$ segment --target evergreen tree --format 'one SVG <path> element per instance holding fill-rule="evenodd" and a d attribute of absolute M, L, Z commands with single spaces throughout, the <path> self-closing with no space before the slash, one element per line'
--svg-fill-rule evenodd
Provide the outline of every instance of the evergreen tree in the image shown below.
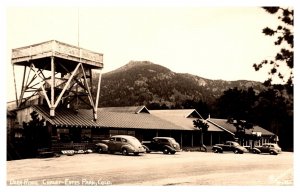
<path fill-rule="evenodd" d="M 262 32 L 267 36 L 275 37 L 275 43 L 274 41 L 275 46 L 279 46 L 283 48 L 275 55 L 273 59 L 269 60 L 263 60 L 261 63 L 252 65 L 256 71 L 260 70 L 264 66 L 270 65 L 272 66 L 269 72 L 269 76 L 267 80 L 266 80 L 264 84 L 270 86 L 275 75 L 276 76 L 284 81 L 288 89 L 293 89 L 293 77 L 294 57 L 294 50 L 293 52 L 294 44 L 293 26 L 294 22 L 294 10 L 290 8 L 272 7 L 262 7 L 266 12 L 275 16 L 277 16 L 280 23 L 275 29 L 273 28 L 265 27 Z M 282 70 L 287 68 L 290 70 L 290 74 L 285 78 Z M 284 68 L 281 67 L 284 66 Z"/>
<path fill-rule="evenodd" d="M 25 149 L 26 151 L 24 152 L 26 157 L 36 157 L 38 148 L 40 147 L 44 147 L 49 143 L 47 143 L 49 140 L 49 136 L 47 132 L 47 128 L 45 125 L 45 121 L 44 119 L 40 119 L 38 113 L 34 111 L 30 113 L 31 117 L 31 121 L 27 123 L 23 122 L 24 133 L 25 139 Z"/>
<path fill-rule="evenodd" d="M 209 126 L 205 120 L 201 119 L 196 119 L 198 120 L 193 120 L 194 127 L 199 129 L 201 135 L 200 148 L 200 152 L 203 147 L 205 152 L 206 150 L 207 152 L 207 150 L 203 142 L 203 134 L 207 132 L 209 127 Z"/>

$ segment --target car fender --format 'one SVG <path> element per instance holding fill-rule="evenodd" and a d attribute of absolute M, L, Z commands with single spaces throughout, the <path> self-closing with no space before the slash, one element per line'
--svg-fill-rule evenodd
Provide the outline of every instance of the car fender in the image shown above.
<path fill-rule="evenodd" d="M 168 145 L 164 145 L 163 148 L 164 150 L 166 148 L 170 151 L 176 151 L 174 148 Z"/>
<path fill-rule="evenodd" d="M 214 145 L 212 149 L 214 150 L 215 149 L 219 149 L 217 150 L 223 151 L 223 148 L 219 146 L 215 145 L 215 147 Z"/>
<path fill-rule="evenodd" d="M 146 145 L 142 145 L 142 147 L 146 149 L 146 152 L 150 152 L 151 151 Z"/>
<path fill-rule="evenodd" d="M 108 145 L 107 145 L 103 143 L 97 143 L 96 146 L 96 148 L 101 148 L 103 152 L 109 151 L 108 150 Z"/>
<path fill-rule="evenodd" d="M 124 144 L 126 145 L 122 145 L 120 150 L 122 151 L 124 148 L 127 149 L 128 152 L 134 152 L 134 147 L 128 144 Z"/>
<path fill-rule="evenodd" d="M 243 150 L 237 147 L 236 146 L 233 150 L 234 153 L 239 154 L 243 154 L 245 152 Z"/>
<path fill-rule="evenodd" d="M 274 155 L 278 155 L 278 152 L 276 150 L 272 149 L 271 149 L 269 153 Z"/>
<path fill-rule="evenodd" d="M 253 152 L 251 153 L 257 153 L 257 154 L 261 153 L 261 150 L 257 148 L 253 148 L 251 151 Z"/>

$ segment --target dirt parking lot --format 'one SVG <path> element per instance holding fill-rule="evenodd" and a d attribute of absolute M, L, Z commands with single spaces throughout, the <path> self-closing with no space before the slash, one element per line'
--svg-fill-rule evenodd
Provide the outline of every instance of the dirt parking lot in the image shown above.
<path fill-rule="evenodd" d="M 161 153 L 142 154 L 138 156 L 125 156 L 118 154 L 99 154 L 95 153 L 87 154 L 79 154 L 72 156 L 67 156 L 63 155 L 57 158 L 35 159 L 16 160 L 7 162 L 7 185 L 66 185 L 70 186 L 75 185 L 86 185 L 100 186 L 107 185 L 154 186 L 177 185 L 225 186 L 262 185 L 274 186 L 281 185 L 288 186 L 293 185 L 293 153 L 288 152 L 284 152 L 278 155 L 260 154 L 237 154 L 229 153 L 217 154 L 210 152 L 180 152 L 173 155 L 165 155 Z"/>

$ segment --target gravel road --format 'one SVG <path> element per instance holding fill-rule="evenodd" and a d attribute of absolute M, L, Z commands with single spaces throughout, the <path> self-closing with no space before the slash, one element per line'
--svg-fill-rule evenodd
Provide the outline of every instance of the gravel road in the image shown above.
<path fill-rule="evenodd" d="M 125 156 L 118 154 L 79 154 L 72 156 L 62 156 L 57 158 L 35 159 L 16 160 L 7 162 L 7 185 L 66 185 L 71 186 L 76 185 L 91 185 L 95 186 L 112 185 L 147 186 L 170 186 L 174 185 L 211 186 L 231 186 L 260 185 L 275 186 L 280 185 L 289 186 L 293 185 L 293 153 L 284 152 L 276 156 L 265 154 L 252 154 L 248 153 L 242 154 L 225 153 L 221 154 L 198 152 L 180 152 L 173 155 L 165 155 L 161 153 L 142 154 L 138 156 Z"/>

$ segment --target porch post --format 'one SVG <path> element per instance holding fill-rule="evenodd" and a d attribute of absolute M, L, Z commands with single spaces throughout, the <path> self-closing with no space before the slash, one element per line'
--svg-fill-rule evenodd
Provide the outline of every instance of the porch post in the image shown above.
<path fill-rule="evenodd" d="M 194 144 L 193 139 L 193 135 L 195 134 L 192 133 L 191 146 L 192 148 L 193 146 L 193 142 Z"/>
<path fill-rule="evenodd" d="M 210 146 L 214 145 L 212 143 L 213 138 L 212 133 L 212 132 L 210 134 L 211 138 L 210 136 Z"/>
<path fill-rule="evenodd" d="M 181 143 L 181 150 L 183 145 L 182 143 L 183 139 L 182 138 L 182 131 L 181 134 L 181 139 L 180 137 Z"/>

